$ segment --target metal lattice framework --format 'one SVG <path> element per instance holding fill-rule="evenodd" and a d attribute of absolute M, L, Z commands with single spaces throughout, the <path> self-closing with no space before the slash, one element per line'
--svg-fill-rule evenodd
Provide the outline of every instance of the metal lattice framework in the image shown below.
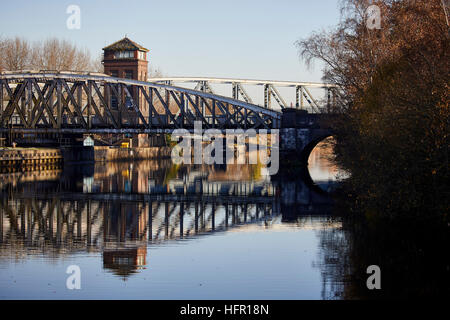
<path fill-rule="evenodd" d="M 169 132 L 177 128 L 185 128 L 190 129 L 194 127 L 194 121 L 201 121 L 204 129 L 213 128 L 221 129 L 232 128 L 279 128 L 282 113 L 247 102 L 202 91 L 184 88 L 158 83 L 116 78 L 100 74 L 65 72 L 20 72 L 22 73 L 6 72 L 0 73 L 0 132 L 12 131 L 16 132 L 77 133 L 138 133 Z"/>
<path fill-rule="evenodd" d="M 254 100 L 245 88 L 245 86 L 263 86 L 263 102 L 262 106 L 266 109 L 273 110 L 276 106 L 280 109 L 290 107 L 286 102 L 287 98 L 280 93 L 279 88 L 283 87 L 294 88 L 295 92 L 295 108 L 304 109 L 308 109 L 312 112 L 317 113 L 321 113 L 328 109 L 334 102 L 336 94 L 336 86 L 331 84 L 308 82 L 282 81 L 259 80 L 245 79 L 217 78 L 195 77 L 169 77 L 165 78 L 150 78 L 149 81 L 156 83 L 160 83 L 168 85 L 176 84 L 183 85 L 195 83 L 195 90 L 198 90 L 214 94 L 212 84 L 223 84 L 231 86 L 230 95 L 233 99 L 239 100 L 253 104 Z M 312 93 L 311 89 L 320 89 L 325 91 L 326 101 L 324 102 L 317 98 Z M 272 105 L 272 99 L 274 99 L 277 105 Z"/>
<path fill-rule="evenodd" d="M 78 238 L 84 239 L 84 245 L 100 244 L 106 241 L 115 240 L 148 240 L 154 243 L 166 240 L 185 238 L 196 235 L 218 231 L 224 231 L 239 225 L 259 222 L 279 215 L 279 202 L 269 197 L 255 197 L 251 200 L 247 199 L 217 199 L 200 197 L 194 201 L 187 202 L 178 197 L 172 199 L 148 197 L 143 201 L 138 201 L 130 198 L 126 200 L 101 200 L 85 195 L 76 200 L 58 195 L 51 197 L 21 197 L 20 199 L 10 200 L 0 197 L 0 244 L 15 236 L 27 240 L 31 243 L 39 243 L 41 239 L 48 239 L 58 243 L 66 243 Z"/>

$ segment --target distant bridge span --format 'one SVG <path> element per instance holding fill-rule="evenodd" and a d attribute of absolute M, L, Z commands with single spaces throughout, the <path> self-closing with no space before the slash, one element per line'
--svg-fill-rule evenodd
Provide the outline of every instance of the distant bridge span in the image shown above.
<path fill-rule="evenodd" d="M 334 103 L 336 86 L 332 84 L 309 82 L 262 80 L 249 79 L 229 78 L 201 77 L 163 77 L 161 78 L 149 78 L 148 81 L 156 83 L 162 83 L 168 85 L 194 83 L 196 84 L 194 89 L 205 92 L 214 93 L 211 84 L 222 84 L 231 85 L 230 95 L 233 99 L 240 100 L 253 104 L 253 100 L 251 96 L 247 91 L 244 86 L 263 86 L 264 90 L 263 107 L 267 109 L 273 109 L 272 98 L 277 102 L 279 108 L 283 109 L 289 107 L 285 96 L 283 96 L 277 88 L 286 87 L 295 89 L 295 108 L 303 109 L 307 107 L 313 112 L 323 112 L 324 108 Z M 313 95 L 310 89 L 320 89 L 325 90 L 326 100 L 325 104 Z"/>

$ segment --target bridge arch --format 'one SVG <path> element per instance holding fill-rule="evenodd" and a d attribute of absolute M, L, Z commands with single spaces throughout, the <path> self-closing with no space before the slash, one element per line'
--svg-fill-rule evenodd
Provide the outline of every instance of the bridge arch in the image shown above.
<path fill-rule="evenodd" d="M 328 138 L 333 137 L 333 133 L 331 131 L 325 132 L 318 135 L 305 146 L 300 155 L 304 164 L 306 164 L 302 172 L 302 178 L 308 186 L 318 194 L 326 195 L 329 192 L 325 190 L 318 186 L 312 177 L 308 165 L 310 155 L 317 145 Z"/>
<path fill-rule="evenodd" d="M 328 138 L 333 136 L 333 132 L 330 130 L 314 130 L 317 132 L 314 132 L 312 137 L 308 143 L 304 146 L 300 154 L 301 160 L 303 163 L 308 164 L 308 160 L 310 156 L 311 153 L 318 144 Z"/>

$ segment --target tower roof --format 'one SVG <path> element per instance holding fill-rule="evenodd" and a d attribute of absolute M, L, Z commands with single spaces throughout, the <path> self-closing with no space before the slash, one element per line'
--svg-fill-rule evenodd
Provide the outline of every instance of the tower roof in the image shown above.
<path fill-rule="evenodd" d="M 149 50 L 134 42 L 125 36 L 124 38 L 118 41 L 117 41 L 110 45 L 103 48 L 103 50 L 114 50 L 118 51 L 127 50 L 138 50 L 148 52 Z"/>

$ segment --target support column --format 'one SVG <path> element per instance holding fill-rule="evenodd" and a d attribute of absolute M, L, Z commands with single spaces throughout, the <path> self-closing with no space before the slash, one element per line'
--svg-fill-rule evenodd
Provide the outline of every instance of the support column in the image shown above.
<path fill-rule="evenodd" d="M 184 128 L 185 126 L 186 118 L 185 120 L 186 110 L 186 105 L 184 95 L 184 93 L 181 93 L 180 96 L 180 108 L 183 110 L 180 112 L 181 120 L 181 127 Z"/>
<path fill-rule="evenodd" d="M 180 207 L 180 214 L 179 212 L 180 218 L 180 228 L 179 235 L 180 233 L 180 238 L 183 238 L 183 234 L 184 230 L 183 232 L 184 226 L 183 227 L 184 219 L 184 204 L 185 203 L 181 202 Z"/>
<path fill-rule="evenodd" d="M 2 118 L 3 114 L 3 109 L 4 111 L 3 104 L 3 80 L 0 80 L 0 118 Z"/>
<path fill-rule="evenodd" d="M 201 118 L 200 114 L 197 113 L 200 112 L 201 108 L 200 110 L 198 110 L 199 102 L 200 98 L 199 100 L 199 96 L 195 96 L 195 105 L 197 106 L 196 113 L 196 120 L 201 120 Z"/>
<path fill-rule="evenodd" d="M 153 103 L 153 88 L 149 87 L 148 98 L 149 96 L 149 102 L 148 100 L 149 106 L 149 120 L 148 118 L 149 129 L 153 128 L 152 127 L 153 109 L 154 108 Z M 145 90 L 145 89 L 146 88 L 142 89 Z M 155 116 L 157 116 L 156 113 Z"/>
<path fill-rule="evenodd" d="M 3 243 L 3 209 L 0 209 L 0 244 Z"/>
<path fill-rule="evenodd" d="M 211 229 L 213 232 L 215 229 L 215 218 L 216 204 L 217 203 L 213 202 L 212 207 L 212 214 L 211 212 L 212 216 Z"/>
<path fill-rule="evenodd" d="M 233 203 L 232 206 L 232 224 L 233 226 L 237 224 L 236 213 L 236 204 Z"/>
<path fill-rule="evenodd" d="M 57 83 L 57 125 L 58 129 L 60 129 L 62 124 L 62 106 L 61 102 L 62 94 L 62 90 L 61 81 L 58 80 Z"/>
<path fill-rule="evenodd" d="M 248 222 L 247 221 L 247 217 L 248 205 L 246 202 L 244 205 L 244 223 Z"/>
<path fill-rule="evenodd" d="M 205 111 L 205 107 L 204 103 L 202 99 L 200 99 L 200 109 L 202 114 L 205 119 L 206 119 Z M 206 85 L 205 81 L 202 81 L 200 87 L 200 91 L 205 92 L 206 92 Z"/>
<path fill-rule="evenodd" d="M 216 100 L 214 99 L 212 99 L 212 126 L 214 127 L 216 124 Z"/>
<path fill-rule="evenodd" d="M 152 202 L 150 199 L 148 202 L 148 240 L 151 244 L 153 236 L 152 233 L 152 229 L 153 225 L 152 220 L 153 222 Z"/>
<path fill-rule="evenodd" d="M 87 125 L 89 130 L 90 130 L 92 126 L 91 123 L 91 113 L 92 95 L 92 87 L 90 83 L 88 83 L 87 89 L 88 87 L 87 100 Z M 80 91 L 81 87 L 78 87 L 78 97 L 79 101 L 80 101 L 79 105 L 82 111 L 82 102 L 81 89 Z M 82 115 L 81 115 L 82 117 L 84 116 Z"/>
<path fill-rule="evenodd" d="M 264 84 L 264 107 L 270 109 L 271 107 L 271 89 L 270 84 Z"/>
<path fill-rule="evenodd" d="M 167 240 L 169 237 L 169 203 L 167 202 L 165 202 L 165 239 Z"/>
<path fill-rule="evenodd" d="M 25 117 L 26 115 L 26 120 L 30 125 L 27 125 L 27 127 L 31 127 L 30 126 L 32 122 L 32 111 L 33 107 L 32 94 L 32 82 L 29 80 L 27 80 L 27 86 L 26 105 L 26 110 L 24 113 Z"/>
<path fill-rule="evenodd" d="M 48 214 L 49 214 L 48 219 L 48 228 L 50 237 L 53 241 L 53 233 L 54 235 L 53 228 L 53 219 L 54 209 L 52 208 L 51 207 L 51 204 L 49 204 L 49 208 L 51 208 L 51 209 Z"/>
<path fill-rule="evenodd" d="M 232 84 L 232 98 L 238 100 L 239 98 L 239 86 L 238 88 L 239 84 L 234 82 Z"/>
<path fill-rule="evenodd" d="M 228 224 L 229 212 L 228 203 L 226 203 L 225 206 L 225 226 L 226 230 L 228 228 Z"/>
<path fill-rule="evenodd" d="M 63 220 L 61 209 L 61 204 L 59 198 L 57 201 L 56 207 L 57 205 L 57 222 L 56 237 L 57 243 L 59 243 L 61 242 L 62 232 L 62 218 Z"/>
<path fill-rule="evenodd" d="M 167 106 L 168 110 L 167 112 L 168 112 L 167 117 L 168 125 L 171 119 L 170 115 L 168 114 L 171 113 L 170 108 L 170 94 L 169 90 L 165 90 L 166 95 L 165 100 L 166 100 L 165 102 Z M 177 126 L 175 125 L 177 124 L 173 123 L 174 126 Z"/>
<path fill-rule="evenodd" d="M 78 240 L 81 239 L 82 233 L 82 213 L 79 207 L 79 203 L 78 201 L 75 203 L 77 215 L 77 236 Z"/>
<path fill-rule="evenodd" d="M 195 230 L 196 235 L 198 232 L 198 202 L 196 202 L 195 205 L 195 216 L 194 218 Z"/>
<path fill-rule="evenodd" d="M 302 109 L 303 109 L 304 105 L 304 98 L 303 87 L 301 86 L 296 86 L 296 107 Z"/>
<path fill-rule="evenodd" d="M 87 246 L 90 246 L 91 244 L 92 229 L 91 222 L 91 200 L 88 200 L 86 206 L 87 204 L 87 223 L 86 221 L 87 227 Z"/>

